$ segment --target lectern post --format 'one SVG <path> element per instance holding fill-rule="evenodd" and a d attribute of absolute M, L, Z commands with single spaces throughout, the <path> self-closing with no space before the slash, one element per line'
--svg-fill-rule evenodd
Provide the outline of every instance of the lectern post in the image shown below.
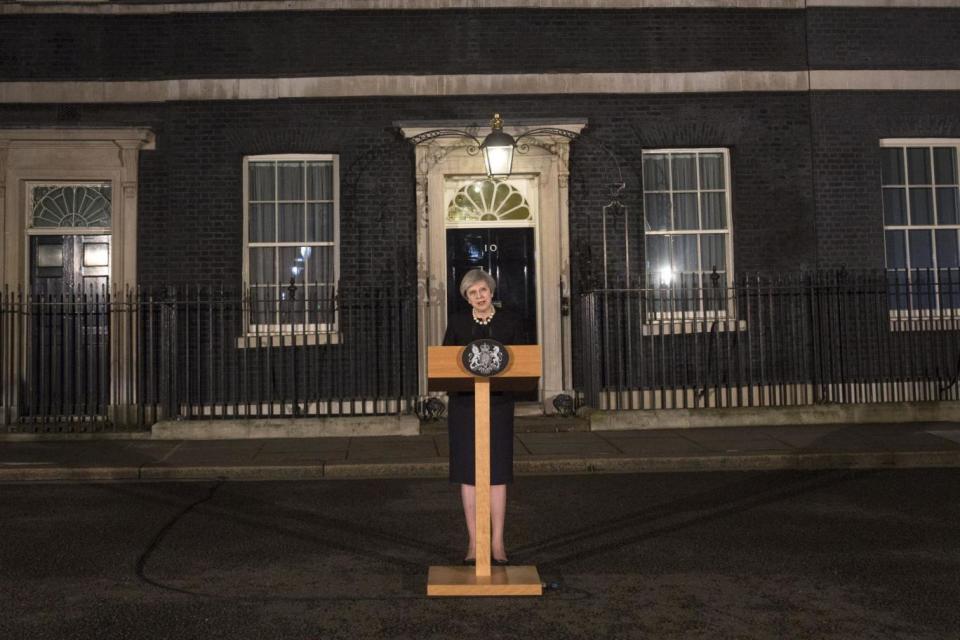
<path fill-rule="evenodd" d="M 507 367 L 491 377 L 476 375 L 467 370 L 462 363 L 463 347 L 430 347 L 428 351 L 429 390 L 462 391 L 474 390 L 475 396 L 475 469 L 476 519 L 476 567 L 458 566 L 430 566 L 427 591 L 428 596 L 542 596 L 542 588 L 539 575 L 535 566 L 491 566 L 490 473 L 490 390 L 520 390 L 535 387 L 540 375 L 540 348 L 534 345 L 506 346 L 509 355 Z"/>
<path fill-rule="evenodd" d="M 474 382 L 475 398 L 475 432 L 474 436 L 475 452 L 475 501 L 476 543 L 475 560 L 477 576 L 491 576 L 491 529 L 490 506 L 490 385 L 489 378 L 476 377 Z"/>

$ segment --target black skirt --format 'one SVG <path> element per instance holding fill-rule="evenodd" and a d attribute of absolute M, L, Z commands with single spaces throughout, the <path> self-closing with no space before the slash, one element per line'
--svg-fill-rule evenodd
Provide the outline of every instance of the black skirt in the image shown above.
<path fill-rule="evenodd" d="M 474 394 L 451 393 L 448 402 L 449 468 L 449 482 L 471 485 L 475 484 L 474 404 L 475 400 Z M 507 484 L 513 482 L 514 406 L 514 397 L 510 394 L 491 394 L 490 403 L 490 443 L 491 485 Z"/>

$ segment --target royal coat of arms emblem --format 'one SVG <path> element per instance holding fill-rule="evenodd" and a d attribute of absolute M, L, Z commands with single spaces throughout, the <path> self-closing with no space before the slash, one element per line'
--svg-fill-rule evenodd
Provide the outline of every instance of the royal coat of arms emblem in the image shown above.
<path fill-rule="evenodd" d="M 479 376 L 493 376 L 503 371 L 508 364 L 509 358 L 505 345 L 490 339 L 480 339 L 472 342 L 465 347 L 461 357 L 463 365 L 469 372 Z"/>

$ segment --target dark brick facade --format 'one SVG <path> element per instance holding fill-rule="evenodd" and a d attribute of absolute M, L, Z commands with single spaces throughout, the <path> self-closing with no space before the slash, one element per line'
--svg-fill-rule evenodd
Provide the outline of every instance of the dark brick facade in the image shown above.
<path fill-rule="evenodd" d="M 0 18 L 0 80 L 211 78 L 375 74 L 424 74 L 619 71 L 643 72 L 723 70 L 793 70 L 805 67 L 803 13 L 798 11 L 652 10 L 634 11 L 542 11 L 302 12 L 125 16 L 32 15 Z"/>
<path fill-rule="evenodd" d="M 960 137 L 960 93 L 772 93 L 438 98 L 367 98 L 112 105 L 1 106 L 3 126 L 148 126 L 157 133 L 157 149 L 141 157 L 139 269 L 143 284 L 240 282 L 242 258 L 242 157 L 247 154 L 309 152 L 340 154 L 342 191 L 341 252 L 344 282 L 371 282 L 397 270 L 409 281 L 415 245 L 413 151 L 390 126 L 397 120 L 463 120 L 483 123 L 496 110 L 513 119 L 588 119 L 585 138 L 572 146 L 571 225 L 575 284 L 587 272 L 598 273 L 601 249 L 600 214 L 615 172 L 601 144 L 617 156 L 628 184 L 624 199 L 630 213 L 609 219 L 608 262 L 616 279 L 624 271 L 623 238 L 629 237 L 634 282 L 643 258 L 640 158 L 644 148 L 717 146 L 731 149 L 735 270 L 769 272 L 824 267 L 879 267 L 883 265 L 877 141 L 884 137 Z M 0 18 L 0 72 L 4 79 L 242 77 L 332 74 L 593 71 L 800 70 L 810 68 L 960 68 L 960 50 L 950 41 L 960 29 L 960 10 L 925 9 L 695 10 L 650 9 L 630 11 L 368 11 L 189 14 L 106 16 L 37 14 Z"/>
<path fill-rule="evenodd" d="M 595 259 L 601 254 L 600 213 L 609 196 L 607 185 L 616 181 L 615 167 L 598 145 L 605 145 L 618 157 L 628 185 L 623 202 L 628 205 L 634 276 L 642 258 L 643 233 L 639 175 L 642 149 L 654 147 L 717 146 L 731 149 L 735 252 L 737 270 L 781 270 L 814 265 L 816 250 L 810 191 L 810 134 L 806 94 L 735 94 L 614 97 L 602 96 L 490 99 L 374 99 L 265 102 L 181 103 L 142 109 L 137 106 L 82 107 L 79 126 L 147 125 L 157 132 L 157 150 L 141 154 L 139 275 L 143 284 L 239 282 L 242 262 L 242 157 L 247 154 L 312 152 L 340 154 L 342 194 L 342 261 L 344 282 L 371 282 L 398 267 L 412 268 L 415 237 L 414 151 L 390 128 L 393 120 L 434 118 L 482 121 L 496 108 L 514 118 L 586 118 L 591 122 L 583 143 L 574 143 L 571 190 L 572 247 L 590 246 Z M 40 124 L 56 111 L 49 107 L 31 109 L 20 107 L 0 111 L 5 124 Z M 622 218 L 612 219 L 608 248 L 615 278 L 622 260 Z M 574 272 L 579 270 L 580 254 L 574 256 Z"/>
<path fill-rule="evenodd" d="M 815 94 L 812 98 L 812 129 L 815 133 L 814 155 L 818 250 L 817 265 L 826 268 L 884 268 L 884 257 L 879 142 L 881 138 L 960 138 L 960 92 L 899 93 L 891 92 L 838 93 Z"/>
<path fill-rule="evenodd" d="M 960 12 L 956 9 L 846 9 L 813 9 L 808 11 L 808 32 L 810 67 L 821 69 L 960 69 L 960 47 L 956 46 L 960 30 Z"/>

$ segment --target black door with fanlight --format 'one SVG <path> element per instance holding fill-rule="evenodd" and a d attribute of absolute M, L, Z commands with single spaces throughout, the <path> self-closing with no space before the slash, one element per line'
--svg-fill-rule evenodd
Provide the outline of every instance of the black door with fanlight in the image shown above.
<path fill-rule="evenodd" d="M 96 417 L 105 415 L 109 397 L 109 281 L 111 244 L 109 235 L 31 235 L 30 240 L 30 310 L 33 319 L 31 329 L 30 362 L 24 401 L 25 415 L 43 419 Z"/>

